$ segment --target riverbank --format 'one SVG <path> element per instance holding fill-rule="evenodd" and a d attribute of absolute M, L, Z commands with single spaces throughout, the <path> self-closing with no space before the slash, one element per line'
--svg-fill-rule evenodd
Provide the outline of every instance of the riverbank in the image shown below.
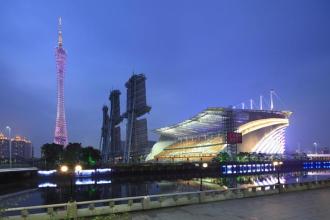
<path fill-rule="evenodd" d="M 20 219 L 23 217 L 27 217 L 35 220 L 48 218 L 61 219 L 68 217 L 89 217 L 101 215 L 108 215 L 116 213 L 121 213 L 142 211 L 179 206 L 191 205 L 228 200 L 243 198 L 247 198 L 278 194 L 284 194 L 288 192 L 325 188 L 330 187 L 330 180 L 320 181 L 304 183 L 259 186 L 255 187 L 239 188 L 234 188 L 223 190 L 215 190 L 191 192 L 166 194 L 148 196 L 130 197 L 114 199 L 106 199 L 102 200 L 78 202 L 29 207 L 11 208 L 6 210 L 6 215 L 9 216 L 14 214 L 15 216 L 10 217 L 9 219 Z"/>

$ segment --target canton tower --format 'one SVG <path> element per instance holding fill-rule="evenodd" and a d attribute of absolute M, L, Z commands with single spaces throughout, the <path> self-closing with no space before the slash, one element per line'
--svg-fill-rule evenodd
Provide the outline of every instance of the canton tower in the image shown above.
<path fill-rule="evenodd" d="M 62 28 L 62 23 L 61 16 L 58 21 L 58 44 L 56 48 L 55 56 L 56 58 L 57 80 L 57 108 L 56 123 L 55 130 L 54 143 L 66 146 L 68 142 L 67 129 L 65 116 L 64 99 L 64 79 L 66 59 L 66 52 L 63 47 Z"/>

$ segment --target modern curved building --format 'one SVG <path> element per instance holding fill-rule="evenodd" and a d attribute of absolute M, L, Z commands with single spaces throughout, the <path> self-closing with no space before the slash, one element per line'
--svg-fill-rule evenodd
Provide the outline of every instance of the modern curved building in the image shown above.
<path fill-rule="evenodd" d="M 159 140 L 153 147 L 146 160 L 167 161 L 207 161 L 211 160 L 215 157 L 222 151 L 229 151 L 231 154 L 234 148 L 235 153 L 244 152 L 251 152 L 271 154 L 282 154 L 285 150 L 285 130 L 289 125 L 289 117 L 292 113 L 288 111 L 254 110 L 226 108 L 208 108 L 192 118 L 171 126 L 158 129 L 156 131 L 160 136 Z M 242 139 L 239 144 L 234 144 L 228 140 L 230 132 L 236 134 Z"/>

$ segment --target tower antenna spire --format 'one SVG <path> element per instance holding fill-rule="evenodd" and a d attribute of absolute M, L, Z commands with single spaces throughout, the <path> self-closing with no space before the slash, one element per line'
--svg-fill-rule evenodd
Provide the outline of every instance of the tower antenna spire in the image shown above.
<path fill-rule="evenodd" d="M 58 19 L 58 46 L 61 47 L 62 47 L 63 43 L 62 30 L 62 19 L 60 16 Z"/>

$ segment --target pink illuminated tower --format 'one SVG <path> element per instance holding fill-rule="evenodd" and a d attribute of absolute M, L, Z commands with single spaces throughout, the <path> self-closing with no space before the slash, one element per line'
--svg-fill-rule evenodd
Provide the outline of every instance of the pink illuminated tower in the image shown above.
<path fill-rule="evenodd" d="M 67 129 L 65 116 L 64 99 L 64 77 L 65 71 L 66 57 L 66 53 L 63 47 L 62 28 L 62 23 L 61 16 L 58 21 L 58 44 L 56 48 L 56 52 L 55 54 L 56 58 L 57 80 L 57 110 L 56 121 L 55 132 L 54 143 L 66 146 L 68 142 Z"/>

